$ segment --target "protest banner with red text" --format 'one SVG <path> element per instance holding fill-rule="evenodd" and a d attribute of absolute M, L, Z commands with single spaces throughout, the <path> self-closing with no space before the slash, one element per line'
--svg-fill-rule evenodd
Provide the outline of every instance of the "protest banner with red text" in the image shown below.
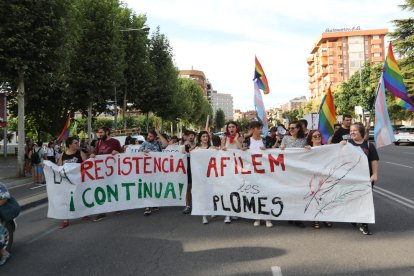
<path fill-rule="evenodd" d="M 48 217 L 60 219 L 66 219 L 77 218 L 89 215 L 137 208 L 171 206 L 184 206 L 187 183 L 187 159 L 183 153 L 164 153 L 152 152 L 147 154 L 142 153 L 109 155 L 101 155 L 85 161 L 81 164 L 66 164 L 60 167 L 48 161 L 44 161 L 49 205 Z"/>
<path fill-rule="evenodd" d="M 295 148 L 282 150 L 276 149 L 261 151 L 251 151 L 229 150 L 225 151 L 207 150 L 196 150 L 191 152 L 191 158 L 193 215 L 227 215 L 255 219 L 278 220 L 324 221 L 358 222 L 375 223 L 372 190 L 369 176 L 368 161 L 364 153 L 350 144 L 344 145 L 337 144 L 317 147 L 311 149 Z"/>

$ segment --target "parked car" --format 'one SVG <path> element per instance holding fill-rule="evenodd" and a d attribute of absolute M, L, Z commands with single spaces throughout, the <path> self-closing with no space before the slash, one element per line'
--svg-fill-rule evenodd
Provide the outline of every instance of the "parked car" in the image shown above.
<path fill-rule="evenodd" d="M 414 126 L 403 126 L 399 128 L 398 129 L 394 134 L 395 140 L 394 144 L 398 146 L 401 143 L 414 143 Z"/>

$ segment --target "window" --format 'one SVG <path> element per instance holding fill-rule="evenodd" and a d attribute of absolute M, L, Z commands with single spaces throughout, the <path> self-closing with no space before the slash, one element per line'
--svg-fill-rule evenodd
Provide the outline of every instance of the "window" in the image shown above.
<path fill-rule="evenodd" d="M 381 57 L 381 53 L 373 53 L 373 57 Z"/>
<path fill-rule="evenodd" d="M 377 35 L 375 35 L 371 38 L 375 39 L 379 39 L 381 38 Z"/>

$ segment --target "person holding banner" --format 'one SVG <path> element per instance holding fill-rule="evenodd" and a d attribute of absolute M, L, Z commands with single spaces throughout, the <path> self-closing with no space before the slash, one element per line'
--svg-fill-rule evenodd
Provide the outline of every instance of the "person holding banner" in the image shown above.
<path fill-rule="evenodd" d="M 191 213 L 192 199 L 191 193 L 192 185 L 191 169 L 190 162 L 190 153 L 196 146 L 195 137 L 196 133 L 195 132 L 191 130 L 186 130 L 185 133 L 186 140 L 184 144 L 184 146 L 182 150 L 182 153 L 187 155 L 187 175 L 188 181 L 186 193 L 186 206 L 184 210 L 183 209 L 183 214 L 187 214 Z"/>
<path fill-rule="evenodd" d="M 194 150 L 203 149 L 218 149 L 214 146 L 213 146 L 210 140 L 210 136 L 208 132 L 206 131 L 202 131 L 198 134 L 197 139 L 197 144 Z M 207 216 L 203 216 L 202 219 L 202 223 L 204 224 L 208 224 L 208 221 Z"/>
<path fill-rule="evenodd" d="M 290 135 L 285 135 L 282 140 L 281 144 L 280 149 L 283 150 L 286 148 L 305 148 L 310 149 L 310 146 L 308 146 L 302 126 L 298 121 L 292 121 L 289 125 L 289 131 Z M 304 228 L 305 224 L 301 221 L 294 221 L 294 222 L 297 227 Z M 293 223 L 293 221 L 289 221 L 289 223 Z"/>
<path fill-rule="evenodd" d="M 111 132 L 109 128 L 105 126 L 102 126 L 98 128 L 98 137 L 99 141 L 97 142 L 95 146 L 94 153 L 90 155 L 90 158 L 95 158 L 96 155 L 101 155 L 110 154 L 115 155 L 123 152 L 119 141 L 116 139 L 110 137 L 110 132 Z M 107 214 L 98 214 L 94 219 L 95 222 L 99 221 L 105 218 Z"/>
<path fill-rule="evenodd" d="M 63 166 L 64 164 L 71 163 L 81 163 L 87 159 L 87 158 L 86 154 L 82 151 L 80 150 L 78 138 L 77 140 L 75 137 L 68 137 L 65 142 L 66 149 L 60 157 L 57 163 L 58 166 Z M 59 226 L 60 229 L 66 228 L 69 224 L 69 220 L 64 220 Z"/>
<path fill-rule="evenodd" d="M 366 130 L 364 125 L 359 122 L 350 125 L 350 138 L 349 143 L 355 146 L 360 148 L 368 158 L 369 171 L 370 175 L 370 180 L 373 188 L 378 176 L 378 165 L 379 157 L 376 149 L 374 145 L 368 141 L 364 139 Z M 352 225 L 357 226 L 360 231 L 365 235 L 372 235 L 372 233 L 369 229 L 368 224 L 364 223 L 358 224 L 353 223 Z M 348 141 L 341 141 L 341 144 L 345 145 Z"/>
<path fill-rule="evenodd" d="M 225 133 L 221 141 L 221 149 L 225 151 L 225 150 L 230 149 L 242 149 L 242 145 L 243 139 L 240 135 L 240 128 L 237 122 L 233 121 L 229 121 L 226 125 L 225 129 Z M 231 219 L 230 216 L 226 216 L 224 220 L 225 223 L 231 223 Z M 237 219 L 237 216 L 232 218 Z"/>
<path fill-rule="evenodd" d="M 311 130 L 308 135 L 307 140 L 307 144 L 312 147 L 314 147 L 323 145 L 322 142 L 322 136 L 319 130 Z M 316 229 L 320 229 L 320 225 L 319 221 L 314 221 L 313 223 L 313 227 Z M 323 222 L 326 227 L 330 228 L 332 227 L 332 223 L 328 222 Z"/>
<path fill-rule="evenodd" d="M 151 152 L 160 152 L 168 146 L 168 142 L 160 133 L 158 129 L 159 125 L 157 123 L 155 131 L 154 129 L 148 132 L 146 141 L 142 143 L 139 149 L 140 152 L 148 153 Z M 151 207 L 147 207 L 145 208 L 144 209 L 144 215 L 146 216 L 151 215 L 152 211 L 158 211 L 159 209 L 158 207 L 150 208 Z M 158 136 L 159 140 L 156 140 L 157 136 Z"/>
<path fill-rule="evenodd" d="M 263 123 L 260 121 L 252 121 L 249 125 L 249 137 L 244 140 L 242 150 L 250 149 L 253 150 L 266 150 L 265 143 L 264 145 L 263 140 L 261 136 L 263 128 Z M 274 226 L 270 220 L 265 220 L 266 227 L 270 228 Z M 259 220 L 255 220 L 253 224 L 254 228 L 260 226 L 261 221 Z"/>

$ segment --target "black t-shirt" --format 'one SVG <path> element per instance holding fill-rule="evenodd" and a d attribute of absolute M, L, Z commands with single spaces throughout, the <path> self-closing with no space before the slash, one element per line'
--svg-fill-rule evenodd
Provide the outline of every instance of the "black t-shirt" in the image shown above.
<path fill-rule="evenodd" d="M 365 154 L 368 158 L 368 162 L 369 166 L 370 176 L 372 175 L 372 170 L 371 161 L 377 160 L 378 162 L 379 158 L 376 148 L 373 144 L 368 142 L 369 141 L 365 141 L 361 144 L 359 144 L 355 143 L 352 139 L 348 142 L 352 144 L 352 145 L 360 147 Z"/>
<path fill-rule="evenodd" d="M 268 148 L 272 148 L 275 143 L 276 143 L 277 139 L 276 137 L 268 136 L 266 136 L 265 141 L 265 147 Z"/>
<path fill-rule="evenodd" d="M 350 129 L 346 129 L 342 127 L 335 132 L 332 138 L 331 144 L 332 143 L 338 143 L 342 141 L 343 140 L 349 140 L 350 138 Z"/>

